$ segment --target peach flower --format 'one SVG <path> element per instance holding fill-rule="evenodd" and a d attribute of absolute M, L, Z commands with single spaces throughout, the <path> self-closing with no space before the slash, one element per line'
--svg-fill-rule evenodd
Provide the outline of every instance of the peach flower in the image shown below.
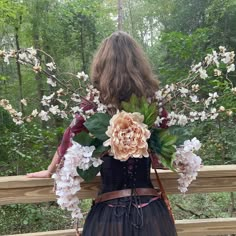
<path fill-rule="evenodd" d="M 111 146 L 111 152 L 114 156 L 114 158 L 122 161 L 126 161 L 129 157 L 140 158 L 149 156 L 147 139 L 151 138 L 150 137 L 150 132 L 147 127 L 147 125 L 143 123 L 144 116 L 137 112 L 132 113 L 128 113 L 124 111 L 122 111 L 113 116 L 110 121 L 110 125 L 107 130 L 106 135 L 110 138 L 103 143 L 104 146 Z"/>

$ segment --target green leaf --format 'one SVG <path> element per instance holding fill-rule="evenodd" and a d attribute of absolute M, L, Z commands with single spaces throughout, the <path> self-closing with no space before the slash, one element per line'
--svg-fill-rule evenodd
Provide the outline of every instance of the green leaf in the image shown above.
<path fill-rule="evenodd" d="M 175 144 L 177 140 L 177 137 L 172 135 L 169 135 L 167 136 L 161 140 L 162 143 L 164 147 L 167 147 Z"/>
<path fill-rule="evenodd" d="M 148 125 L 148 127 L 151 127 L 154 123 L 157 117 L 158 113 L 157 114 L 157 109 L 156 104 L 152 104 L 150 105 L 146 108 L 146 112 L 144 116 L 144 123 Z"/>
<path fill-rule="evenodd" d="M 122 109 L 127 112 L 133 113 L 134 112 L 139 112 L 140 108 L 140 102 L 136 95 L 132 94 L 131 98 L 130 98 L 129 102 L 122 102 L 121 105 Z"/>
<path fill-rule="evenodd" d="M 141 113 L 144 117 L 144 119 L 143 123 L 144 123 L 150 127 L 153 125 L 156 119 L 158 114 L 157 109 L 158 111 L 156 104 L 154 103 L 150 104 L 148 103 L 146 98 L 145 97 L 139 98 L 135 95 L 133 94 L 131 97 L 129 102 L 122 102 L 121 105 L 122 109 L 127 112 L 134 113 L 132 112 L 137 112 Z"/>
<path fill-rule="evenodd" d="M 99 166 L 97 167 L 91 166 L 89 169 L 84 171 L 84 170 L 77 168 L 77 172 L 81 178 L 82 178 L 86 181 L 90 181 L 97 175 L 100 170 L 101 167 Z"/>
<path fill-rule="evenodd" d="M 89 133 L 83 131 L 81 132 L 74 137 L 73 140 L 84 146 L 90 146 L 93 141 L 93 139 L 89 134 Z"/>
<path fill-rule="evenodd" d="M 104 133 L 106 132 L 109 125 L 109 122 L 111 118 L 111 116 L 107 114 L 101 113 L 96 113 L 87 120 L 84 124 L 87 129 L 97 138 L 103 141 L 107 140 L 108 138 L 108 136 Z"/>
<path fill-rule="evenodd" d="M 100 157 L 102 154 L 110 149 L 110 147 L 106 147 L 102 145 L 101 145 L 97 147 L 96 147 L 95 151 L 93 153 L 93 157 Z"/>
<path fill-rule="evenodd" d="M 161 163 L 166 167 L 175 172 L 176 171 L 173 166 L 173 162 L 175 158 L 175 155 L 171 155 L 173 156 L 170 156 L 170 158 L 165 158 L 167 157 L 159 156 L 161 157 L 160 160 L 161 158 Z"/>
<path fill-rule="evenodd" d="M 176 136 L 171 135 L 167 130 L 159 129 L 152 129 L 151 134 L 151 136 L 149 140 L 149 145 L 150 149 L 156 153 L 160 156 L 161 163 L 166 167 L 167 167 L 172 170 L 174 170 L 173 166 L 173 162 L 175 158 L 175 154 L 176 150 L 174 146 L 177 140 Z"/>

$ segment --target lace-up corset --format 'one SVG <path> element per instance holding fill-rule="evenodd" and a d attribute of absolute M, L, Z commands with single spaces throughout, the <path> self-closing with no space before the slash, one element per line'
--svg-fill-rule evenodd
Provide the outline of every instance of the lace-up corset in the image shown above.
<path fill-rule="evenodd" d="M 106 156 L 102 158 L 104 162 L 103 163 L 100 171 L 102 180 L 101 193 L 130 188 L 152 188 L 153 186 L 150 179 L 150 167 L 151 165 L 150 158 L 130 158 L 126 161 L 123 162 L 119 160 L 117 160 L 110 156 Z"/>

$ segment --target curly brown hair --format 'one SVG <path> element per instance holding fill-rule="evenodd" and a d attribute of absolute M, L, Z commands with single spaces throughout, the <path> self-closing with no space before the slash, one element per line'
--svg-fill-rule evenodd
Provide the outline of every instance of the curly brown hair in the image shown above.
<path fill-rule="evenodd" d="M 104 104 L 111 104 L 119 107 L 121 102 L 129 100 L 132 94 L 134 94 L 139 97 L 152 97 L 157 89 L 159 83 L 152 72 L 151 67 L 142 49 L 136 41 L 131 36 L 124 32 L 119 31 L 114 33 L 103 41 L 94 57 L 91 68 L 91 79 L 94 85 L 100 92 L 101 99 Z"/>

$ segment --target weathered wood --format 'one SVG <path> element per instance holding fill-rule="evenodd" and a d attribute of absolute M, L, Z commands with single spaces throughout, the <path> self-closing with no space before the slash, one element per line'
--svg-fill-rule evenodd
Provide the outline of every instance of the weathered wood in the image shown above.
<path fill-rule="evenodd" d="M 214 218 L 210 219 L 206 219 L 188 220 L 182 220 L 176 221 L 177 230 L 178 232 L 178 236 L 206 236 L 224 234 L 229 234 L 236 233 L 236 218 L 218 218 L 212 219 Z"/>
<path fill-rule="evenodd" d="M 5 236 L 75 236 L 75 230 L 73 229 L 67 229 L 69 230 L 64 230 L 50 231 L 44 232 L 30 233 L 22 234 L 6 235 L 2 235 Z"/>
<path fill-rule="evenodd" d="M 15 203 L 33 203 L 53 201 L 55 200 L 55 196 L 52 190 L 53 188 L 53 179 L 37 179 L 28 178 L 24 176 L 10 176 L 8 177 L 0 177 L 0 205 L 3 205 Z M 198 193 L 221 192 L 225 192 L 236 191 L 236 165 L 229 165 L 225 166 L 206 166 L 202 168 L 196 181 L 193 181 L 190 187 L 188 193 Z M 177 181 L 178 175 L 170 171 L 159 170 L 159 174 L 164 186 L 168 194 L 180 193 L 177 187 Z M 93 181 L 81 184 L 82 188 L 79 194 L 80 199 L 94 198 L 96 196 L 100 183 L 100 178 L 98 175 Z M 157 187 L 156 180 L 154 173 L 150 174 L 154 185 Z"/>
<path fill-rule="evenodd" d="M 216 219 L 208 219 L 186 220 L 180 220 L 176 221 L 177 230 L 178 232 L 178 236 L 207 236 L 211 235 L 228 234 L 236 233 L 236 218 L 218 218 Z M 20 234 L 10 235 L 13 236 L 75 236 L 75 230 L 71 229 L 67 230 L 63 230 L 35 233 L 24 234 Z"/>

